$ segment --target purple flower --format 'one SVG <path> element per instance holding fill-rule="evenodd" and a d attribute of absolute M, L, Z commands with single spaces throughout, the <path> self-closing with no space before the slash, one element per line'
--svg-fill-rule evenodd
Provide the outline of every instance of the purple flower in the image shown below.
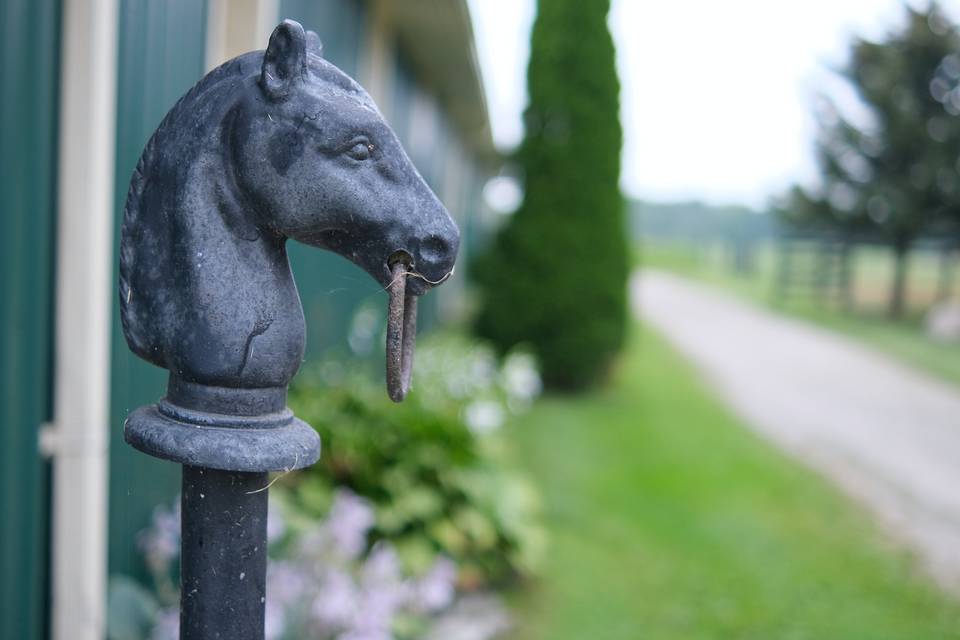
<path fill-rule="evenodd" d="M 267 602 L 286 607 L 295 604 L 302 598 L 303 594 L 311 584 L 313 579 L 303 567 L 290 561 L 277 560 L 268 563 L 267 572 Z"/>
<path fill-rule="evenodd" d="M 425 612 L 435 612 L 446 608 L 452 604 L 456 595 L 455 584 L 457 573 L 456 564 L 448 558 L 440 557 L 424 577 L 415 584 L 413 605 Z"/>
<path fill-rule="evenodd" d="M 375 521 L 373 509 L 368 502 L 349 491 L 341 489 L 336 492 L 332 506 L 325 525 L 327 531 L 331 537 L 335 550 L 350 559 L 356 558 L 365 550 L 367 542 L 367 534 Z"/>
<path fill-rule="evenodd" d="M 391 546 L 385 543 L 378 543 L 372 550 L 362 569 L 362 580 L 364 584 L 389 584 L 401 582 L 401 575 L 399 560 L 395 552 Z"/>
<path fill-rule="evenodd" d="M 287 614 L 284 607 L 279 603 L 268 598 L 265 603 L 264 613 L 265 617 L 264 625 L 264 630 L 265 640 L 280 640 L 283 636 L 287 627 Z"/>
<path fill-rule="evenodd" d="M 409 600 L 410 590 L 401 573 L 399 560 L 393 548 L 384 543 L 378 543 L 373 549 L 361 569 L 359 580 L 362 591 L 359 606 L 359 614 L 353 625 L 353 630 L 368 632 L 388 632 L 392 625 L 393 619 Z"/>
<path fill-rule="evenodd" d="M 150 640 L 178 640 L 179 636 L 180 612 L 178 607 L 169 607 L 159 611 L 153 628 L 150 636 Z"/>
<path fill-rule="evenodd" d="M 305 566 L 290 560 L 276 560 L 268 563 L 265 608 L 265 635 L 268 640 L 278 640 L 286 634 L 294 623 L 294 618 L 305 609 L 315 579 Z"/>
<path fill-rule="evenodd" d="M 267 524 L 267 535 L 268 543 L 271 544 L 282 538 L 286 531 L 286 527 L 282 513 L 273 501 L 268 503 Z"/>
<path fill-rule="evenodd" d="M 372 630 L 350 630 L 337 636 L 336 640 L 394 640 L 393 635 L 388 631 L 380 629 Z"/>
<path fill-rule="evenodd" d="M 357 616 L 359 604 L 359 595 L 357 587 L 350 576 L 344 572 L 336 570 L 330 570 L 325 573 L 311 608 L 313 619 L 324 628 L 339 629 L 348 627 Z"/>
<path fill-rule="evenodd" d="M 285 557 L 270 561 L 267 570 L 267 593 L 265 603 L 265 640 L 279 640 L 286 637 L 309 637 L 327 640 L 393 640 L 392 630 L 399 614 L 422 616 L 447 611 L 455 601 L 456 564 L 443 557 L 419 580 L 405 578 L 396 551 L 389 543 L 379 542 L 367 554 L 367 535 L 374 523 L 374 510 L 369 502 L 347 490 L 338 489 L 326 519 L 308 530 L 298 533 L 292 545 L 285 547 Z M 180 535 L 179 510 L 159 507 L 154 511 L 152 526 L 140 534 L 139 543 L 153 566 L 160 562 L 167 570 L 179 551 Z M 177 640 L 179 632 L 179 611 L 176 607 L 161 610 L 149 640 Z M 273 539 L 284 534 L 286 529 L 280 511 L 272 510 L 268 517 L 269 536 Z"/>
<path fill-rule="evenodd" d="M 180 549 L 180 505 L 178 499 L 171 510 L 161 505 L 155 508 L 152 515 L 151 526 L 138 534 L 138 545 L 145 555 L 148 564 L 153 571 L 163 570 L 178 556 Z"/>

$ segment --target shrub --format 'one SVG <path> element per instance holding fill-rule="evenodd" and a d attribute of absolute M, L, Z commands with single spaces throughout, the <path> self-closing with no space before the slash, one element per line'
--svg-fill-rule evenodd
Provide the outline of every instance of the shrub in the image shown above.
<path fill-rule="evenodd" d="M 497 236 L 488 252 L 472 265 L 474 278 L 479 283 L 482 306 L 477 322 L 477 331 L 504 351 L 522 342 L 531 345 L 542 365 L 544 379 L 551 387 L 577 389 L 600 377 L 622 344 L 626 328 L 626 282 L 629 266 L 622 197 L 618 187 L 622 133 L 618 118 L 619 90 L 612 39 L 606 26 L 609 1 L 540 0 L 532 41 L 528 77 L 530 104 L 525 114 L 526 136 L 516 157 L 526 183 L 523 204 Z"/>
<path fill-rule="evenodd" d="M 539 377 L 531 357 L 513 352 L 499 364 L 491 349 L 454 335 L 431 337 L 419 349 L 415 374 L 416 388 L 400 406 L 389 401 L 382 385 L 360 370 L 349 370 L 332 359 L 302 375 L 291 391 L 290 403 L 297 415 L 319 430 L 324 444 L 320 462 L 309 469 L 281 476 L 271 489 L 268 534 L 270 540 L 266 606 L 268 639 L 382 637 L 433 639 L 457 637 L 467 628 L 475 638 L 489 638 L 504 630 L 506 612 L 490 592 L 534 571 L 545 541 L 538 519 L 538 494 L 524 476 L 512 470 L 498 430 L 509 414 L 523 410 L 540 391 Z M 149 589 L 121 575 L 110 579 L 109 640 L 175 639 L 178 620 L 176 574 L 180 537 L 177 505 L 172 509 L 157 507 L 153 524 L 138 539 L 153 583 Z"/>
<path fill-rule="evenodd" d="M 299 528 L 291 527 L 290 510 L 275 506 L 287 504 L 283 490 L 274 495 L 268 517 L 269 562 L 266 575 L 265 640 L 342 640 L 353 638 L 441 639 L 468 628 L 475 639 L 486 640 L 504 630 L 508 622 L 505 610 L 497 598 L 458 595 L 455 587 L 456 567 L 448 558 L 439 557 L 417 577 L 402 569 L 395 548 L 388 542 L 380 542 L 368 549 L 368 534 L 375 517 L 369 502 L 341 488 L 334 493 L 329 511 L 324 519 L 311 521 Z M 123 576 L 113 577 L 110 582 L 108 640 L 176 640 L 179 628 L 179 595 L 173 577 L 179 558 L 180 520 L 177 502 L 171 510 L 161 505 L 155 510 L 152 526 L 140 534 L 140 544 L 153 579 L 153 591 Z"/>
<path fill-rule="evenodd" d="M 509 413 L 521 410 L 539 390 L 539 378 L 527 355 L 511 354 L 500 367 L 491 350 L 455 336 L 438 336 L 426 342 L 418 351 L 414 380 L 416 387 L 403 404 L 390 403 L 381 384 L 358 372 L 344 372 L 340 367 L 327 365 L 301 375 L 291 392 L 290 403 L 298 416 L 314 426 L 321 435 L 324 450 L 318 465 L 285 479 L 293 509 L 310 520 L 326 513 L 333 487 L 343 487 L 371 501 L 376 515 L 368 543 L 387 540 L 395 547 L 406 569 L 416 574 L 431 566 L 440 555 L 451 558 L 457 565 L 459 587 L 467 589 L 506 585 L 511 579 L 531 573 L 543 549 L 543 535 L 538 522 L 538 495 L 529 481 L 512 468 L 497 429 Z"/>

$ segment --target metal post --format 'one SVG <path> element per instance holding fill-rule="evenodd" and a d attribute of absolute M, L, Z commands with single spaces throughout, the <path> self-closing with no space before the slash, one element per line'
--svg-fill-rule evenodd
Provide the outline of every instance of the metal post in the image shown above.
<path fill-rule="evenodd" d="M 267 489 L 268 477 L 267 473 L 238 473 L 188 466 L 183 466 L 182 516 L 183 529 L 181 558 L 182 610 L 181 640 L 201 640 L 211 638 L 228 638 L 234 640 L 258 640 L 264 637 L 264 609 L 267 553 L 266 537 L 268 494 Z"/>
<path fill-rule="evenodd" d="M 138 356 L 170 371 L 166 396 L 156 404 L 138 408 L 126 418 L 124 440 L 146 454 L 183 464 L 181 584 L 181 639 L 263 640 L 264 632 L 268 472 L 297 470 L 315 463 L 320 454 L 320 437 L 286 407 L 287 389 L 304 356 L 305 334 L 303 313 L 285 250 L 289 237 L 348 256 L 391 290 L 390 396 L 399 401 L 409 388 L 415 329 L 416 297 L 450 277 L 460 237 L 452 218 L 414 168 L 368 96 L 351 79 L 322 59 L 320 39 L 294 21 L 281 22 L 264 52 L 247 53 L 211 72 L 170 111 L 147 145 L 134 172 L 124 211 L 120 257 L 120 315 L 127 343 Z"/>
<path fill-rule="evenodd" d="M 125 440 L 144 453 L 183 464 L 181 508 L 181 636 L 182 640 L 262 640 L 264 636 L 264 615 L 267 550 L 268 471 L 290 470 L 311 464 L 319 458 L 320 442 L 316 432 L 286 409 L 286 388 L 248 389 L 216 387 L 190 382 L 171 375 L 166 396 L 157 404 L 139 408 L 130 414 L 125 425 Z"/>

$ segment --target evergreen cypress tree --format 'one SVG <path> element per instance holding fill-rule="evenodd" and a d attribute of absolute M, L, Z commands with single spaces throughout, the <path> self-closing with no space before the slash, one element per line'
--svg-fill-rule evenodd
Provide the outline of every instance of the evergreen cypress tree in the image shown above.
<path fill-rule="evenodd" d="M 622 196 L 619 187 L 622 132 L 619 117 L 619 82 L 616 74 L 614 45 L 606 23 L 610 0 L 539 0 L 537 18 L 533 29 L 528 76 L 530 103 L 524 115 L 526 136 L 515 158 L 522 170 L 525 187 L 524 202 L 496 238 L 490 250 L 474 264 L 483 304 L 477 325 L 478 332 L 505 350 L 521 342 L 532 346 L 541 361 L 545 383 L 555 388 L 576 390 L 599 378 L 623 343 L 626 326 L 626 283 L 629 267 Z"/>

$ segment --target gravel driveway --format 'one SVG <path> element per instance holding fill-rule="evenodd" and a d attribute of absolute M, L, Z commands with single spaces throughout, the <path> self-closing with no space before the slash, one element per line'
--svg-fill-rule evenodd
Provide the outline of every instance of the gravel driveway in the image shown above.
<path fill-rule="evenodd" d="M 748 305 L 709 288 L 663 272 L 645 270 L 631 280 L 634 310 L 695 364 L 721 396 L 750 427 L 820 471 L 873 511 L 892 534 L 914 548 L 933 576 L 946 587 L 960 591 L 960 390 L 840 335 Z"/>

